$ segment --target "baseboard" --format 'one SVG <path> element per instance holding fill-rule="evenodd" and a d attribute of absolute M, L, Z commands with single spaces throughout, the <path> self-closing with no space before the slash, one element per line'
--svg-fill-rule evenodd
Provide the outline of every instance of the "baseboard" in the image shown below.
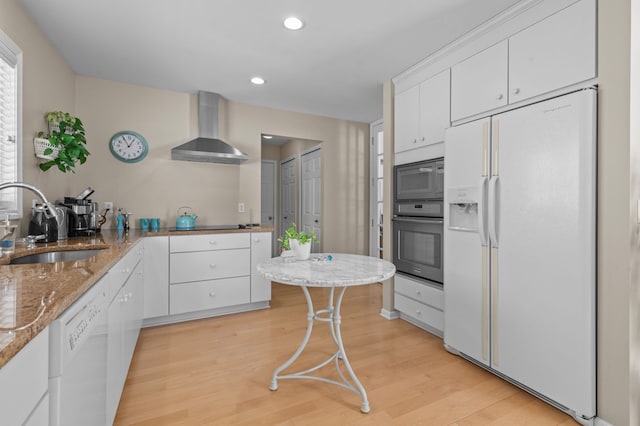
<path fill-rule="evenodd" d="M 614 426 L 614 425 L 598 417 L 596 417 L 594 421 L 594 426 Z"/>
<path fill-rule="evenodd" d="M 384 318 L 388 320 L 392 320 L 399 319 L 400 315 L 399 311 L 395 310 L 391 311 L 388 310 L 383 308 L 384 309 L 381 309 L 380 315 Z"/>

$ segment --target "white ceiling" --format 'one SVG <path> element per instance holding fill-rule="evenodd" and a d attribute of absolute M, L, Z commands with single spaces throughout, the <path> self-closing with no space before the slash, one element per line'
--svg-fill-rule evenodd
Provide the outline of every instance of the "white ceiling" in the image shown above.
<path fill-rule="evenodd" d="M 365 122 L 372 122 L 382 117 L 382 83 L 520 0 L 185 0 L 20 0 L 27 11 L 77 74 L 151 87 L 194 93 L 200 90 L 216 92 L 233 101 Z M 295 32 L 285 30 L 281 22 L 288 15 L 297 15 L 305 21 L 305 29 Z M 248 81 L 255 74 L 267 79 L 267 84 L 258 88 Z"/>

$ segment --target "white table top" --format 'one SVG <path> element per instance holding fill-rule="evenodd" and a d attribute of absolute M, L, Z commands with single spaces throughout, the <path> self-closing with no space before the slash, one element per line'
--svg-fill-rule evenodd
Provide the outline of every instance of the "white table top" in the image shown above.
<path fill-rule="evenodd" d="M 314 253 L 309 260 L 286 261 L 281 257 L 276 257 L 257 265 L 257 270 L 267 279 L 281 283 L 293 285 L 315 287 L 340 287 L 360 285 L 383 281 L 395 275 L 395 266 L 390 262 L 373 257 L 350 254 L 332 254 L 332 260 L 323 260 L 329 255 Z"/>

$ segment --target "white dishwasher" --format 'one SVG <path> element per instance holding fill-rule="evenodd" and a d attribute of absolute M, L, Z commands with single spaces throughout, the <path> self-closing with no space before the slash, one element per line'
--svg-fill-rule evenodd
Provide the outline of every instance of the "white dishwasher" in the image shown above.
<path fill-rule="evenodd" d="M 50 393 L 50 426 L 104 425 L 106 421 L 106 387 L 107 321 L 107 312 L 106 279 L 107 275 L 94 285 L 59 317 L 50 325 L 49 389 Z"/>

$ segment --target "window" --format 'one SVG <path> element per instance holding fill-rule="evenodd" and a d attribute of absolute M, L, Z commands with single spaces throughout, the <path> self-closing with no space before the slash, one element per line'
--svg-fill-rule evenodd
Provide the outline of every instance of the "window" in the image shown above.
<path fill-rule="evenodd" d="M 0 183 L 12 181 L 17 181 L 21 179 L 21 140 L 19 132 L 19 74 L 20 60 L 19 51 L 12 41 L 2 33 L 0 33 Z M 7 213 L 13 218 L 22 217 L 22 199 L 21 192 L 15 187 L 0 191 L 0 219 L 4 219 Z"/>

